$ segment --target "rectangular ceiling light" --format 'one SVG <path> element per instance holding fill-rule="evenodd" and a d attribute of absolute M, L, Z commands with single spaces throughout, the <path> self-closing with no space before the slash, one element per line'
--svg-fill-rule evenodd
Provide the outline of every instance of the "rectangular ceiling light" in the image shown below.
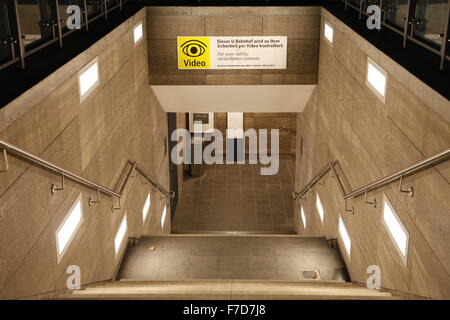
<path fill-rule="evenodd" d="M 350 258 L 351 242 L 351 240 L 346 227 L 342 218 L 340 214 L 339 217 L 339 224 L 338 228 L 341 239 L 343 242 L 344 246 L 349 258 Z"/>
<path fill-rule="evenodd" d="M 142 39 L 143 35 L 143 26 L 142 21 L 135 26 L 133 33 L 134 33 L 134 43 L 136 44 Z"/>
<path fill-rule="evenodd" d="M 385 101 L 386 89 L 387 77 L 387 73 L 372 60 L 368 57 L 367 68 L 367 78 L 366 82 L 369 87 L 384 103 Z"/>
<path fill-rule="evenodd" d="M 405 264 L 407 263 L 407 254 L 408 250 L 409 234 L 404 226 L 401 222 L 399 218 L 391 204 L 384 193 L 383 204 L 383 221 L 389 233 L 399 252 L 400 253 Z"/>
<path fill-rule="evenodd" d="M 333 27 L 326 22 L 324 24 L 324 35 L 327 40 L 332 44 L 333 42 Z"/>
<path fill-rule="evenodd" d="M 98 86 L 100 78 L 99 77 L 99 70 L 98 57 L 96 57 L 80 71 L 78 75 L 79 79 L 80 100 L 82 101 Z"/>
<path fill-rule="evenodd" d="M 303 206 L 301 206 L 301 216 L 304 228 L 305 230 L 306 228 L 306 219 L 304 211 Z"/>
<path fill-rule="evenodd" d="M 69 244 L 70 244 L 83 221 L 82 202 L 82 195 L 80 194 L 75 202 L 70 209 L 68 213 L 64 219 L 62 223 L 58 228 L 56 232 L 56 239 L 58 259 L 58 263 L 59 263 L 67 249 Z"/>
<path fill-rule="evenodd" d="M 127 223 L 126 216 L 127 218 L 127 213 L 125 212 L 124 216 L 117 232 L 114 241 L 115 247 L 115 251 L 116 257 L 119 252 L 124 239 L 125 239 L 126 234 L 127 230 Z"/>
<path fill-rule="evenodd" d="M 324 216 L 324 210 L 320 199 L 318 193 L 316 195 L 316 205 L 321 221 L 322 222 L 323 222 Z"/>
<path fill-rule="evenodd" d="M 167 206 L 164 206 L 164 207 L 161 219 L 161 226 L 163 229 L 165 221 L 166 217 Z"/>
<path fill-rule="evenodd" d="M 150 206 L 150 200 L 151 202 L 150 196 L 150 192 L 147 197 L 142 211 L 143 215 L 143 220 L 145 223 L 146 219 L 146 218 L 148 214 Z"/>

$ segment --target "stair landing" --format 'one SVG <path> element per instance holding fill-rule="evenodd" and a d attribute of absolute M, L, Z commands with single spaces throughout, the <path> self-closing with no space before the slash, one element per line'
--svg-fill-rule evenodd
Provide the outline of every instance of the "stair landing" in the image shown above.
<path fill-rule="evenodd" d="M 302 236 L 256 235 L 229 236 L 223 235 L 171 235 L 142 237 L 137 246 L 129 246 L 123 260 L 117 279 L 154 280 L 201 279 L 235 279 L 258 280 L 264 279 L 273 280 L 297 281 L 306 280 L 312 273 L 316 272 L 315 280 L 333 280 L 348 281 L 344 264 L 336 248 L 330 248 L 324 238 L 300 237 Z"/>

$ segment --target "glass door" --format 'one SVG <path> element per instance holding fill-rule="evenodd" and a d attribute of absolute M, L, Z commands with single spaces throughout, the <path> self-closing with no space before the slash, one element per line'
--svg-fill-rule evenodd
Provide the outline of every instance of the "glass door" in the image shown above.
<path fill-rule="evenodd" d="M 446 21 L 448 13 L 448 0 L 417 0 L 415 10 L 415 18 L 416 24 L 414 30 L 414 36 L 425 40 L 437 46 L 441 46 L 444 34 L 447 27 Z"/>
<path fill-rule="evenodd" d="M 22 40 L 26 49 L 29 49 L 37 45 L 54 38 L 56 27 L 55 25 L 56 19 L 53 14 L 51 4 L 49 0 L 17 0 L 18 5 L 19 21 Z"/>
<path fill-rule="evenodd" d="M 384 22 L 390 25 L 395 27 L 400 30 L 404 30 L 404 18 L 406 18 L 408 10 L 408 0 L 385 0 L 383 7 L 385 15 L 384 16 Z"/>

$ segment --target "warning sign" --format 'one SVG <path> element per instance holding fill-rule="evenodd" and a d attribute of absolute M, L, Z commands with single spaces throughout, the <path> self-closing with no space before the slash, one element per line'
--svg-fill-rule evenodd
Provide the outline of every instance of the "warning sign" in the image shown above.
<path fill-rule="evenodd" d="M 287 37 L 281 36 L 277 37 L 267 36 L 251 37 L 178 37 L 178 69 L 286 69 L 287 53 Z"/>
<path fill-rule="evenodd" d="M 210 37 L 178 37 L 178 69 L 210 69 Z"/>

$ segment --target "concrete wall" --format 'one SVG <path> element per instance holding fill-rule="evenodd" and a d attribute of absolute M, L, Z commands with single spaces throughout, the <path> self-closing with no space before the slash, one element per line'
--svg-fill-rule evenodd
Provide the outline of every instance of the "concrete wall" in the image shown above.
<path fill-rule="evenodd" d="M 325 19 L 334 26 L 334 40 L 332 46 L 322 38 L 320 44 L 319 84 L 304 113 L 298 116 L 296 180 L 296 190 L 300 190 L 328 161 L 339 160 L 341 174 L 345 176 L 347 192 L 405 167 L 450 146 L 450 103 L 368 43 L 322 8 L 322 26 Z M 342 215 L 352 241 L 350 258 L 341 250 L 352 279 L 365 284 L 368 276 L 365 269 L 370 265 L 381 266 L 382 287 L 414 295 L 435 298 L 450 298 L 450 257 L 449 253 L 450 231 L 450 161 L 408 178 L 404 181 L 405 186 L 413 186 L 415 191 L 414 198 L 398 191 L 398 182 L 369 193 L 368 200 L 377 199 L 377 208 L 363 203 L 363 198 L 348 200 L 348 207 L 354 207 L 355 214 L 346 213 L 336 182 L 330 175 L 326 176 L 325 186 L 317 186 L 307 195 L 307 199 L 297 202 L 304 206 L 307 222 L 306 231 L 300 219 L 300 210 L 295 208 L 295 220 L 298 233 L 309 235 L 323 235 L 329 238 L 338 238 L 342 248 L 342 243 L 338 233 L 338 216 Z M 409 233 L 409 248 L 406 266 L 394 245 L 382 221 L 382 207 L 383 193 L 387 196 Z M 381 102 L 365 84 L 367 55 L 388 72 L 386 102 Z M 325 211 L 324 223 L 320 222 L 315 203 L 317 191 L 320 195 Z M 303 142 L 302 156 L 300 144 L 301 138 Z"/>
<path fill-rule="evenodd" d="M 295 157 L 296 141 L 296 113 L 244 113 L 244 131 L 252 127 L 258 131 L 262 129 L 267 129 L 269 134 L 268 139 L 268 146 L 270 143 L 270 129 L 279 129 L 279 153 L 282 155 L 289 155 Z M 248 142 L 247 144 L 247 154 L 248 152 Z"/>
<path fill-rule="evenodd" d="M 248 113 L 244 112 L 244 131 L 252 128 L 258 131 L 261 129 L 267 129 L 269 134 L 270 134 L 270 129 L 279 129 L 279 154 L 286 155 L 295 156 L 296 142 L 296 113 Z M 214 122 L 215 128 L 220 130 L 225 138 L 226 137 L 227 121 L 227 113 L 214 113 Z M 248 154 L 249 143 L 246 140 L 246 154 Z M 269 149 L 270 147 L 270 136 L 268 138 Z M 226 149 L 224 145 L 224 151 L 226 154 Z"/>
<path fill-rule="evenodd" d="M 150 72 L 150 84 L 157 85 L 244 85 L 269 84 L 317 84 L 317 79 L 320 14 L 320 7 L 169 7 L 147 7 Z M 177 57 L 177 36 L 263 36 L 288 36 L 287 70 L 178 70 Z"/>
<path fill-rule="evenodd" d="M 133 42 L 133 28 L 138 21 L 146 23 L 145 10 L 141 10 L 98 42 L 0 111 L 0 138 L 109 188 L 116 188 L 128 160 L 139 160 L 164 186 L 169 187 L 168 159 L 163 149 L 167 139 L 167 119 L 148 84 L 148 64 L 146 35 L 136 47 Z M 152 234 L 170 233 L 170 213 L 163 228 L 160 222 L 163 204 L 158 196 L 154 194 L 150 212 L 145 225 L 142 220 L 142 208 L 148 192 L 148 186 L 141 186 L 141 179 L 139 175 L 131 179 L 121 204 L 123 209 L 111 213 L 111 206 L 118 204 L 114 199 L 101 195 L 101 203 L 88 207 L 88 197 L 96 198 L 96 192 L 66 180 L 65 189 L 52 196 L 49 190 L 52 184 L 60 185 L 60 177 L 10 156 L 9 160 L 10 170 L 6 173 L 0 173 L 0 297 L 4 299 L 29 296 L 66 288 L 66 269 L 68 265 L 80 265 L 82 284 L 111 279 L 122 255 L 115 258 L 114 238 L 125 211 L 127 211 L 128 236 L 139 236 L 143 233 Z M 82 193 L 84 221 L 60 263 L 57 261 L 55 233 L 72 204 Z M 97 55 L 99 59 L 100 85 L 80 104 L 77 72 Z"/>

